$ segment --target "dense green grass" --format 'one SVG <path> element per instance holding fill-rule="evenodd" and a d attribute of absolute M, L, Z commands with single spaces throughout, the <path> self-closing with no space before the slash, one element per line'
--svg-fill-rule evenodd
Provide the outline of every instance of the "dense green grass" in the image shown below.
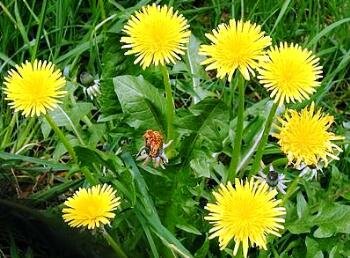
<path fill-rule="evenodd" d="M 62 203 L 75 189 L 89 184 L 80 173 L 85 169 L 91 170 L 95 177 L 114 186 L 125 201 L 112 224 L 111 233 L 130 257 L 171 257 L 178 255 L 201 257 L 226 257 L 232 252 L 219 251 L 217 240 L 208 240 L 209 225 L 203 218 L 207 213 L 202 207 L 212 198 L 210 194 L 227 170 L 231 153 L 235 123 L 236 95 L 231 95 L 228 83 L 218 80 L 207 74 L 199 64 L 198 45 L 208 40 L 203 35 L 232 17 L 248 19 L 263 25 L 263 29 L 273 38 L 274 43 L 282 41 L 295 42 L 311 49 L 320 57 L 324 70 L 324 78 L 321 86 L 309 101 L 293 106 L 299 108 L 313 101 L 335 117 L 334 133 L 346 136 L 339 161 L 333 163 L 320 174 L 317 181 L 299 180 L 297 190 L 289 193 L 285 205 L 287 209 L 286 230 L 281 238 L 270 238 L 268 251 L 251 250 L 250 257 L 350 257 L 350 150 L 349 146 L 350 128 L 350 40 L 350 4 L 348 0 L 310 1 L 260 1 L 226 1 L 222 0 L 204 1 L 160 1 L 156 3 L 172 5 L 189 20 L 193 36 L 186 57 L 169 71 L 176 101 L 176 155 L 164 171 L 135 163 L 134 158 L 143 143 L 142 133 L 149 128 L 165 131 L 165 118 L 161 109 L 164 105 L 162 97 L 163 86 L 161 72 L 155 67 L 144 70 L 133 64 L 134 57 L 125 57 L 119 41 L 124 23 L 133 12 L 152 1 L 94 1 L 46 0 L 38 1 L 6 0 L 0 2 L 0 90 L 7 71 L 25 60 L 48 59 L 62 69 L 68 81 L 68 95 L 61 106 L 71 119 L 71 122 L 58 109 L 51 114 L 75 147 L 79 165 L 72 163 L 64 147 L 44 119 L 38 118 L 27 119 L 9 109 L 2 91 L 0 91 L 0 256 L 19 257 L 113 257 L 113 253 L 100 236 L 69 229 L 63 223 L 61 216 Z M 247 85 L 246 100 L 247 109 L 242 156 L 249 153 L 254 142 L 254 136 L 261 131 L 266 115 L 267 92 L 254 80 Z M 83 71 L 101 79 L 101 97 L 92 101 L 84 94 L 84 87 L 79 78 Z M 271 138 L 262 158 L 266 164 L 284 157 L 278 147 Z M 297 172 L 282 165 L 277 168 L 293 181 Z M 241 175 L 248 175 L 252 160 L 247 156 L 247 162 L 241 164 Z M 133 77 L 141 74 L 144 79 Z"/>

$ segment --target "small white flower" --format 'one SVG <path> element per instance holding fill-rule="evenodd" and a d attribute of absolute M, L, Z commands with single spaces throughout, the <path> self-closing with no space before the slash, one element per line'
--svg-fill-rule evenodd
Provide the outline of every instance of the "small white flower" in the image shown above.
<path fill-rule="evenodd" d="M 324 165 L 322 162 L 318 162 L 316 166 L 307 166 L 306 164 L 302 163 L 298 166 L 295 166 L 295 168 L 302 172 L 298 175 L 301 177 L 305 177 L 308 180 L 317 179 L 318 171 L 321 171 L 323 174 L 323 169 Z"/>
<path fill-rule="evenodd" d="M 92 101 L 94 97 L 95 98 L 99 95 L 101 94 L 100 87 L 100 80 L 97 79 L 93 81 L 94 83 L 93 85 L 86 88 L 84 88 L 84 90 L 88 96 L 89 96 Z"/>
<path fill-rule="evenodd" d="M 269 171 L 266 175 L 261 169 L 258 173 L 258 176 L 253 176 L 257 179 L 263 182 L 265 182 L 272 188 L 277 188 L 277 190 L 283 194 L 286 194 L 285 189 L 287 188 L 286 183 L 290 181 L 285 179 L 285 175 L 281 173 L 276 172 L 273 167 L 274 166 L 270 165 Z"/>

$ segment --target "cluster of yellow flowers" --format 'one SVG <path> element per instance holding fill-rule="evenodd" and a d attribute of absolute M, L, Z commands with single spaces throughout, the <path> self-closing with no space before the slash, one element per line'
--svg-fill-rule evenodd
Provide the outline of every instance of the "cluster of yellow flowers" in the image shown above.
<path fill-rule="evenodd" d="M 205 34 L 212 44 L 200 46 L 199 54 L 208 57 L 201 63 L 206 66 L 206 70 L 216 70 L 217 78 L 227 78 L 230 82 L 237 69 L 247 81 L 258 73 L 259 82 L 269 91 L 271 96 L 278 105 L 291 102 L 300 102 L 309 98 L 320 84 L 318 80 L 322 78 L 322 68 L 319 64 L 319 59 L 314 56 L 312 52 L 294 43 L 282 43 L 278 46 L 271 46 L 272 42 L 270 37 L 265 35 L 260 26 L 247 21 L 238 21 L 231 19 L 228 24 L 221 24 L 210 33 Z M 123 30 L 127 36 L 121 38 L 121 42 L 125 43 L 124 48 L 130 49 L 125 54 L 133 54 L 137 56 L 135 63 L 140 63 L 144 69 L 151 64 L 155 65 L 169 63 L 175 63 L 175 59 L 180 59 L 179 55 L 184 55 L 185 45 L 189 40 L 190 33 L 188 24 L 184 17 L 166 6 L 161 7 L 154 4 L 145 7 L 131 16 Z M 333 117 L 315 110 L 313 104 L 300 112 L 287 110 L 283 118 L 278 118 L 280 125 L 275 125 L 279 132 L 274 134 L 278 140 L 282 150 L 287 156 L 290 162 L 298 168 L 301 164 L 308 165 L 317 165 L 321 159 L 327 165 L 330 159 L 338 159 L 334 152 L 342 150 L 331 141 L 343 139 L 327 131 L 333 121 Z"/>
<path fill-rule="evenodd" d="M 272 42 L 259 25 L 246 21 L 232 19 L 226 24 L 221 24 L 210 33 L 206 34 L 211 44 L 200 46 L 199 54 L 206 57 L 202 64 L 206 66 L 206 70 L 216 70 L 217 78 L 232 80 L 235 71 L 239 72 L 246 81 L 256 76 L 261 84 L 270 92 L 270 97 L 279 105 L 309 99 L 319 85 L 322 77 L 322 68 L 319 64 L 319 59 L 314 56 L 312 52 L 294 43 L 283 43 L 271 47 Z M 235 256 L 241 243 L 246 258 L 249 246 L 254 244 L 266 250 L 266 234 L 280 235 L 279 230 L 283 230 L 285 208 L 280 206 L 281 201 L 275 199 L 277 192 L 268 188 L 267 184 L 253 179 L 245 181 L 236 179 L 234 184 L 221 185 L 213 194 L 216 200 L 215 204 L 210 203 L 205 207 L 210 213 L 205 219 L 214 224 L 210 238 L 219 237 L 220 247 L 224 249 L 233 238 L 236 243 L 234 250 Z M 135 62 L 146 68 L 151 65 L 164 65 L 175 62 L 185 53 L 190 34 L 188 21 L 172 7 L 153 5 L 144 7 L 131 16 L 123 30 L 126 35 L 120 39 L 127 51 L 126 55 L 136 55 Z M 307 165 L 316 165 L 321 161 L 326 165 L 333 159 L 337 159 L 336 153 L 342 151 L 333 141 L 343 139 L 328 131 L 333 121 L 333 117 L 323 113 L 312 104 L 299 112 L 288 109 L 275 125 L 277 131 L 274 135 L 290 163 L 296 166 Z M 32 63 L 26 62 L 9 71 L 4 83 L 6 97 L 14 111 L 21 111 L 27 117 L 45 115 L 48 109 L 54 109 L 66 92 L 64 88 L 66 82 L 60 71 L 56 70 L 51 62 L 36 60 Z M 85 227 L 92 229 L 108 223 L 115 216 L 113 212 L 120 204 L 120 200 L 111 186 L 98 185 L 88 189 L 81 188 L 70 198 L 65 203 L 63 219 L 73 227 Z"/>
<path fill-rule="evenodd" d="M 270 92 L 271 98 L 280 106 L 286 103 L 307 100 L 319 85 L 322 77 L 322 68 L 319 64 L 319 59 L 315 57 L 311 51 L 307 50 L 296 44 L 285 42 L 266 50 L 271 44 L 271 38 L 261 30 L 261 26 L 245 21 L 231 19 L 228 24 L 221 24 L 210 33 L 206 34 L 211 43 L 200 47 L 199 54 L 208 57 L 201 63 L 206 66 L 206 70 L 216 70 L 217 77 L 222 79 L 226 76 L 230 82 L 237 69 L 247 81 L 258 73 L 259 82 Z M 280 236 L 279 232 L 283 227 L 285 208 L 278 205 L 282 202 L 273 198 L 277 195 L 276 190 L 270 190 L 265 182 L 252 180 L 244 182 L 236 179 L 234 188 L 230 182 L 226 186 L 221 184 L 218 192 L 213 192 L 217 203 L 205 206 L 211 213 L 205 218 L 215 225 L 210 231 L 210 238 L 219 237 L 220 246 L 223 250 L 233 237 L 236 243 L 233 254 L 237 254 L 241 242 L 244 256 L 247 257 L 249 244 L 253 244 L 266 249 L 266 235 L 269 233 Z M 135 54 L 137 58 L 134 63 L 140 63 L 144 69 L 151 64 L 173 63 L 183 54 L 190 35 L 187 22 L 181 14 L 174 13 L 172 7 L 152 5 L 145 7 L 130 18 L 123 31 L 128 35 L 122 38 L 121 42 L 125 43 L 124 47 L 129 49 L 126 54 Z M 343 139 L 328 131 L 334 117 L 324 114 L 319 110 L 315 112 L 314 102 L 311 107 L 307 107 L 300 112 L 288 109 L 283 118 L 277 118 L 281 125 L 275 125 L 278 131 L 275 135 L 282 150 L 287 156 L 289 161 L 299 168 L 301 164 L 308 165 L 317 165 L 321 159 L 327 165 L 330 159 L 338 159 L 333 150 L 342 151 L 331 141 Z"/>

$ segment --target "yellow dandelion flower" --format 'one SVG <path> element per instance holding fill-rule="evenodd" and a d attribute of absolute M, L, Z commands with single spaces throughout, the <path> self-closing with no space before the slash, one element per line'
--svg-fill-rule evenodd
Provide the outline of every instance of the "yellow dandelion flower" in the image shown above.
<path fill-rule="evenodd" d="M 280 124 L 275 126 L 278 132 L 273 134 L 277 139 L 282 151 L 286 154 L 290 163 L 294 163 L 296 167 L 303 165 L 307 165 L 318 166 L 319 161 L 322 160 L 326 167 L 330 159 L 339 159 L 336 155 L 343 150 L 331 141 L 344 139 L 343 137 L 337 136 L 333 133 L 328 131 L 334 120 L 333 116 L 321 113 L 321 109 L 316 111 L 314 102 L 310 107 L 305 108 L 299 112 L 292 110 L 287 110 L 283 118 L 279 117 L 277 118 Z"/>
<path fill-rule="evenodd" d="M 298 101 L 300 102 L 310 97 L 316 90 L 315 88 L 321 84 L 318 79 L 322 78 L 322 66 L 319 65 L 319 59 L 314 56 L 311 51 L 301 48 L 299 45 L 291 43 L 289 47 L 287 43 L 281 43 L 279 47 L 272 47 L 267 53 L 269 58 L 263 63 L 262 67 L 259 71 L 260 75 L 258 77 L 260 82 L 270 93 L 271 98 L 274 98 L 274 101 L 280 105 L 286 102 L 286 103 Z"/>
<path fill-rule="evenodd" d="M 20 111 L 27 117 L 40 116 L 40 114 L 46 114 L 47 109 L 51 110 L 56 107 L 59 102 L 59 98 L 61 98 L 67 93 L 63 89 L 66 82 L 60 71 L 55 69 L 55 67 L 53 63 L 46 61 L 35 60 L 33 64 L 28 61 L 16 67 L 16 69 L 11 69 L 8 74 L 4 79 L 4 84 L 5 86 L 4 91 L 6 95 L 6 100 L 10 101 L 9 105 L 14 108 L 15 112 Z"/>
<path fill-rule="evenodd" d="M 250 80 L 250 74 L 255 75 L 254 70 L 258 68 L 260 62 L 264 59 L 265 53 L 264 49 L 271 45 L 271 38 L 268 36 L 264 36 L 265 32 L 261 30 L 261 26 L 253 24 L 248 21 L 244 22 L 242 20 L 238 21 L 231 19 L 228 24 L 220 24 L 217 29 L 213 29 L 212 34 L 207 33 L 206 37 L 211 41 L 211 45 L 203 45 L 200 47 L 199 54 L 209 57 L 200 64 L 207 65 L 206 70 L 217 70 L 217 77 L 223 79 L 227 74 L 230 82 L 234 73 L 237 68 L 246 80 Z"/>
<path fill-rule="evenodd" d="M 64 203 L 67 207 L 62 209 L 64 221 L 68 223 L 72 227 L 86 227 L 89 229 L 93 229 L 109 223 L 115 216 L 114 212 L 120 204 L 120 198 L 116 197 L 116 193 L 111 186 L 106 184 L 102 185 L 97 185 L 87 189 L 81 188 L 71 197 Z"/>
<path fill-rule="evenodd" d="M 219 236 L 219 241 L 220 249 L 224 249 L 233 238 L 235 242 L 233 255 L 237 254 L 240 244 L 242 244 L 244 257 L 247 257 L 248 249 L 249 245 L 255 244 L 260 247 L 266 250 L 266 235 L 271 234 L 281 236 L 278 231 L 284 228 L 283 224 L 285 220 L 284 216 L 286 212 L 284 207 L 280 207 L 281 200 L 273 199 L 277 194 L 276 190 L 269 190 L 269 186 L 264 182 L 255 181 L 253 177 L 250 181 L 243 182 L 238 179 L 235 180 L 235 187 L 229 182 L 226 186 L 221 184 L 217 192 L 212 192 L 217 202 L 207 204 L 206 209 L 210 211 L 209 215 L 205 219 L 215 226 L 209 231 L 211 239 Z"/>
<path fill-rule="evenodd" d="M 128 35 L 121 38 L 121 42 L 126 44 L 122 48 L 130 49 L 124 54 L 128 55 L 135 54 L 137 57 L 134 64 L 140 63 L 143 69 L 149 66 L 153 63 L 155 65 L 169 63 L 175 63 L 176 59 L 180 60 L 180 55 L 184 55 L 185 45 L 189 42 L 190 31 L 188 30 L 189 26 L 185 18 L 171 7 L 165 5 L 161 7 L 155 4 L 143 7 L 141 11 L 137 11 L 128 21 L 122 30 Z"/>

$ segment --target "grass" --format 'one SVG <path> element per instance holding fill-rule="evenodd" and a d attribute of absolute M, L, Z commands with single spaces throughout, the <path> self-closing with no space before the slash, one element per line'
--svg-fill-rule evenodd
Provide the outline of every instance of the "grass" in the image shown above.
<path fill-rule="evenodd" d="M 346 136 L 339 161 L 333 163 L 319 175 L 319 180 L 312 182 L 300 179 L 288 193 L 284 203 L 287 209 L 286 229 L 282 237 L 269 239 L 268 251 L 250 250 L 249 257 L 348 257 L 350 240 L 349 148 L 350 120 L 350 44 L 349 40 L 350 18 L 350 4 L 347 0 L 283 1 L 230 1 L 216 0 L 156 1 L 171 5 L 189 20 L 193 36 L 186 56 L 169 71 L 176 107 L 174 148 L 176 153 L 165 171 L 135 162 L 135 156 L 143 143 L 142 134 L 150 128 L 166 131 L 167 117 L 163 95 L 162 71 L 154 67 L 144 70 L 133 64 L 133 57 L 126 57 L 119 42 L 122 27 L 132 12 L 152 1 L 90 1 L 48 0 L 38 1 L 6 0 L 0 2 L 0 83 L 10 68 L 26 60 L 47 59 L 58 65 L 68 80 L 68 94 L 60 108 L 50 114 L 76 152 L 77 163 L 72 161 L 61 141 L 44 118 L 25 118 L 9 109 L 2 91 L 0 90 L 0 235 L 0 257 L 113 257 L 113 252 L 99 234 L 80 233 L 65 226 L 61 218 L 62 202 L 80 187 L 90 185 L 84 174 L 91 173 L 96 180 L 111 184 L 125 200 L 109 230 L 112 236 L 130 257 L 228 257 L 233 244 L 220 253 L 216 239 L 208 241 L 209 224 L 202 218 L 208 213 L 203 208 L 208 200 L 212 200 L 211 192 L 225 176 L 230 163 L 238 99 L 238 89 L 233 92 L 228 83 L 214 78 L 199 65 L 201 58 L 196 54 L 199 44 L 207 41 L 204 34 L 232 17 L 248 19 L 263 25 L 263 29 L 273 38 L 274 43 L 282 41 L 295 42 L 311 49 L 320 57 L 325 75 L 321 86 L 310 100 L 292 106 L 297 109 L 313 101 L 335 117 L 334 133 Z M 255 79 L 246 85 L 246 104 L 242 148 L 239 176 L 248 175 L 252 164 L 255 136 L 262 132 L 268 94 Z M 101 95 L 93 100 L 86 96 L 80 78 L 81 72 L 88 72 L 96 79 L 101 78 Z M 282 161 L 284 157 L 271 138 L 262 154 L 264 163 Z M 297 172 L 283 166 L 276 167 L 293 181 Z"/>

